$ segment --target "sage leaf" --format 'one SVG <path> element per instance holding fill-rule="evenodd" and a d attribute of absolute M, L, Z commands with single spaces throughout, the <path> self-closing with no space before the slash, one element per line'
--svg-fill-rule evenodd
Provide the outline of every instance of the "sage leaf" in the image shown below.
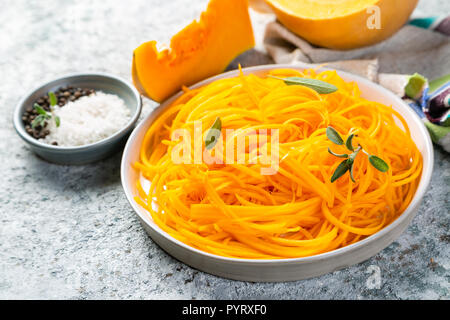
<path fill-rule="evenodd" d="M 354 151 L 353 144 L 352 146 L 352 142 L 354 135 L 355 134 L 351 134 L 347 139 L 345 143 L 346 146 L 348 150 L 353 151 Z"/>
<path fill-rule="evenodd" d="M 326 134 L 328 139 L 332 141 L 334 143 L 338 145 L 342 145 L 345 143 L 339 134 L 333 127 L 329 126 L 328 126 L 326 130 Z"/>
<path fill-rule="evenodd" d="M 344 158 L 348 158 L 348 154 L 337 154 L 333 152 L 330 148 L 328 148 L 328 152 L 333 155 L 337 157 Z"/>
<path fill-rule="evenodd" d="M 49 93 L 48 91 L 48 95 L 50 102 L 50 104 L 52 107 L 56 105 L 57 103 L 57 99 L 55 95 L 51 90 Z"/>
<path fill-rule="evenodd" d="M 209 129 L 205 139 L 205 146 L 207 150 L 211 149 L 215 146 L 219 139 L 221 134 L 222 126 L 221 120 L 218 116 L 210 129 Z"/>
<path fill-rule="evenodd" d="M 291 77 L 281 78 L 273 76 L 269 76 L 276 79 L 282 80 L 288 85 L 301 85 L 305 86 L 314 90 L 320 94 L 327 94 L 332 93 L 337 91 L 338 89 L 337 87 L 331 84 L 321 80 L 315 79 L 306 78 L 298 77 Z"/>
<path fill-rule="evenodd" d="M 331 183 L 332 183 L 342 176 L 348 171 L 350 167 L 348 163 L 348 160 L 345 160 L 341 162 L 336 169 L 331 178 Z"/>
<path fill-rule="evenodd" d="M 369 157 L 369 161 L 372 165 L 374 167 L 378 170 L 382 172 L 386 172 L 389 170 L 389 166 L 388 165 L 385 161 L 378 157 L 374 155 L 370 155 Z"/>
<path fill-rule="evenodd" d="M 353 182 L 356 182 L 353 175 L 353 163 L 352 163 L 349 170 L 351 179 Z"/>

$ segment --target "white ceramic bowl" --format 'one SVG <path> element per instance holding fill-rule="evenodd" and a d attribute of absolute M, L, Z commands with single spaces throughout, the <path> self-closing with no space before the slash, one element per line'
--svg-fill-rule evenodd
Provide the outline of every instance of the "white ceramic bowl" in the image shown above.
<path fill-rule="evenodd" d="M 138 205 L 133 198 L 137 195 L 136 182 L 140 175 L 132 168 L 131 164 L 138 160 L 139 149 L 145 133 L 153 122 L 181 93 L 177 94 L 164 102 L 159 107 L 137 126 L 131 135 L 124 150 L 121 167 L 121 178 L 123 187 L 128 200 L 140 219 L 145 229 L 155 242 L 175 258 L 197 269 L 216 275 L 232 279 L 250 281 L 289 281 L 310 278 L 338 270 L 363 261 L 373 256 L 393 242 L 406 228 L 417 212 L 422 199 L 430 182 L 433 165 L 433 151 L 431 139 L 422 121 L 407 104 L 391 92 L 368 80 L 342 71 L 337 72 L 344 80 L 357 82 L 364 98 L 382 103 L 386 105 L 390 105 L 402 115 L 408 123 L 412 133 L 412 137 L 423 156 L 423 170 L 419 186 L 409 206 L 393 223 L 376 233 L 354 244 L 329 252 L 309 257 L 284 259 L 280 260 L 260 260 L 228 258 L 204 252 L 189 246 L 175 239 L 159 228 L 154 222 L 148 212 Z M 299 66 L 285 65 L 266 65 L 243 69 L 244 74 L 254 73 L 258 75 L 265 74 L 268 70 L 280 68 L 305 69 Z M 194 88 L 202 86 L 218 79 L 237 76 L 239 71 L 231 71 L 205 80 L 191 87 Z"/>

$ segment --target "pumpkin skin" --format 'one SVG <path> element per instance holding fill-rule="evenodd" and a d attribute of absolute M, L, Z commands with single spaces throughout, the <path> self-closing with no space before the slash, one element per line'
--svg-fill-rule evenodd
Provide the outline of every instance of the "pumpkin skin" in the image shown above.
<path fill-rule="evenodd" d="M 202 13 L 200 21 L 194 21 L 182 30 L 171 39 L 170 48 L 158 52 L 155 41 L 147 42 L 135 49 L 133 56 L 132 75 L 134 84 L 140 93 L 158 102 L 162 101 L 174 94 L 184 85 L 188 86 L 206 78 L 224 71 L 228 64 L 238 55 L 254 46 L 254 38 L 248 10 L 247 0 L 210 0 L 206 11 Z"/>
<path fill-rule="evenodd" d="M 304 0 L 266 0 L 282 24 L 290 30 L 309 42 L 315 45 L 328 48 L 341 50 L 357 48 L 374 44 L 386 39 L 392 35 L 404 25 L 419 1 L 417 0 Z M 370 6 L 379 6 L 381 29 L 369 29 L 367 25 L 369 18 L 375 13 L 367 10 Z"/>

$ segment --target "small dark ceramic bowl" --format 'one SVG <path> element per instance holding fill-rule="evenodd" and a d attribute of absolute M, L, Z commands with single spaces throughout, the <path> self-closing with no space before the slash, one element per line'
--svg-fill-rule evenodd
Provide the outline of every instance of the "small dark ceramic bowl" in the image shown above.
<path fill-rule="evenodd" d="M 54 163 L 65 164 L 85 164 L 103 159 L 122 149 L 128 136 L 134 127 L 139 117 L 142 107 L 142 103 L 140 95 L 136 89 L 130 84 L 121 78 L 112 75 L 101 73 L 80 73 L 68 75 L 46 83 L 33 90 L 24 96 L 18 104 L 15 110 L 13 120 L 15 129 L 19 135 L 31 148 L 34 152 L 44 159 Z M 38 98 L 45 95 L 50 91 L 56 91 L 63 86 L 68 86 L 88 88 L 116 95 L 123 99 L 126 105 L 130 110 L 131 117 L 126 126 L 114 134 L 97 142 L 81 146 L 67 147 L 50 145 L 42 142 L 34 138 L 27 133 L 23 122 L 21 118 L 26 108 L 31 107 Z"/>

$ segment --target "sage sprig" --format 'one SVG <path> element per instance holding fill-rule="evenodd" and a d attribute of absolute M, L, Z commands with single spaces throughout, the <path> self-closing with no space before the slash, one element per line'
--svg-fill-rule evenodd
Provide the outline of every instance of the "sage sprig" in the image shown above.
<path fill-rule="evenodd" d="M 331 84 L 324 81 L 318 79 L 314 79 L 298 77 L 290 77 L 282 78 L 270 75 L 269 76 L 269 77 L 280 80 L 284 81 L 287 85 L 301 85 L 305 86 L 314 90 L 320 94 L 327 94 L 332 93 L 337 91 L 338 89 L 337 87 Z"/>
<path fill-rule="evenodd" d="M 57 99 L 54 93 L 50 91 L 48 94 L 50 105 L 50 112 L 48 112 L 39 105 L 40 104 L 35 103 L 33 107 L 35 108 L 38 114 L 31 124 L 33 129 L 38 126 L 44 127 L 47 122 L 52 118 L 54 119 L 57 128 L 58 127 L 60 126 L 60 118 L 57 116 L 53 114 L 53 108 L 57 103 Z"/>
<path fill-rule="evenodd" d="M 373 167 L 382 172 L 387 172 L 389 168 L 388 164 L 383 160 L 377 156 L 368 154 L 359 144 L 355 150 L 353 143 L 354 134 L 350 134 L 346 140 L 345 143 L 346 148 L 352 153 L 348 154 L 339 154 L 335 153 L 328 147 L 328 152 L 336 157 L 345 158 L 338 166 L 333 174 L 331 178 L 332 183 L 344 175 L 349 170 L 350 177 L 353 182 L 355 181 L 353 174 L 353 168 L 354 162 L 356 157 L 360 151 L 368 155 L 369 162 Z M 337 145 L 343 145 L 344 141 L 338 132 L 332 127 L 328 126 L 326 130 L 326 134 L 328 139 Z"/>
<path fill-rule="evenodd" d="M 38 126 L 44 127 L 45 123 L 50 119 L 51 119 L 51 114 L 46 111 L 39 105 L 35 103 L 34 106 L 34 110 L 35 108 L 38 113 L 38 114 L 31 124 L 33 129 Z"/>
<path fill-rule="evenodd" d="M 217 117 L 215 121 L 211 127 L 208 131 L 205 140 L 205 146 L 208 150 L 213 148 L 217 143 L 221 135 L 222 125 L 222 123 L 220 117 Z"/>

